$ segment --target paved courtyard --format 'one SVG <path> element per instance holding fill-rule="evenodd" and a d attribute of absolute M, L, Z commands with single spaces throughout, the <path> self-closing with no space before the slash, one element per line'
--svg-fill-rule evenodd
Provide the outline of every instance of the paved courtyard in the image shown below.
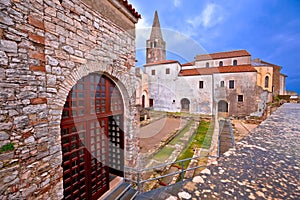
<path fill-rule="evenodd" d="M 156 199 L 154 200 L 166 199 L 170 200 L 177 199 L 300 199 L 300 116 L 300 104 L 285 104 L 269 117 L 269 118 L 263 122 L 247 136 L 240 141 L 235 148 L 228 151 L 214 163 L 191 180 L 180 182 L 174 185 L 139 195 L 136 199 Z"/>

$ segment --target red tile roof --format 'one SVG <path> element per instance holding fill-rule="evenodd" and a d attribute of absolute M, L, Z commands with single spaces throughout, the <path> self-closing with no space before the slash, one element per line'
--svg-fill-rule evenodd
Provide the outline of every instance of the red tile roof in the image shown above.
<path fill-rule="evenodd" d="M 138 13 L 135 9 L 136 8 L 133 8 L 132 4 L 131 4 L 126 0 L 119 0 L 119 2 L 123 4 L 131 13 L 132 15 L 133 13 L 133 17 L 134 16 L 138 19 L 142 18 L 141 17 L 141 14 Z"/>
<path fill-rule="evenodd" d="M 148 66 L 156 65 L 163 64 L 177 63 L 181 64 L 177 61 L 175 60 L 164 60 L 162 61 L 158 61 L 150 63 L 148 63 L 144 65 L 145 67 Z"/>
<path fill-rule="evenodd" d="M 251 54 L 245 50 L 234 50 L 236 51 L 221 52 L 209 54 L 201 54 L 196 56 L 195 59 L 197 61 L 211 60 L 218 59 L 226 58 L 237 57 L 247 56 L 251 56 Z"/>
<path fill-rule="evenodd" d="M 195 65 L 195 62 L 190 62 L 182 64 L 182 66 L 191 66 Z"/>
<path fill-rule="evenodd" d="M 211 75 L 217 73 L 230 73 L 249 72 L 256 72 L 255 68 L 253 66 L 249 65 L 240 65 L 236 66 L 224 66 L 220 67 L 202 68 L 198 68 L 181 70 L 179 73 L 179 76 L 187 76 L 204 75 Z"/>

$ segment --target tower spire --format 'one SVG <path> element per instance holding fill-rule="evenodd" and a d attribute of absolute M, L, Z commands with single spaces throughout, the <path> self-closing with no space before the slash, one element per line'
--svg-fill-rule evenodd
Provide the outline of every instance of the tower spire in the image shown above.
<path fill-rule="evenodd" d="M 158 39 L 158 38 L 163 40 L 162 34 L 160 26 L 159 18 L 158 17 L 158 13 L 156 9 L 154 16 L 153 25 L 152 23 L 152 28 L 151 32 L 150 39 Z"/>
<path fill-rule="evenodd" d="M 163 39 L 162 33 L 158 16 L 158 12 L 156 10 L 155 12 L 150 37 L 147 41 L 146 44 L 147 49 L 146 50 L 146 63 L 151 63 L 159 61 L 163 61 L 166 60 L 166 44 L 164 40 Z"/>

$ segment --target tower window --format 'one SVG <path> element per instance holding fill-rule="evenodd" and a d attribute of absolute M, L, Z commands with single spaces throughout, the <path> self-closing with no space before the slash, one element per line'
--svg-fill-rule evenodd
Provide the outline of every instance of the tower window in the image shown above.
<path fill-rule="evenodd" d="M 204 82 L 203 81 L 199 81 L 199 87 L 201 90 L 204 86 Z"/>
<path fill-rule="evenodd" d="M 155 70 L 152 70 L 151 73 L 151 75 L 155 75 Z"/>
<path fill-rule="evenodd" d="M 166 68 L 166 74 L 170 74 L 170 68 Z"/>
<path fill-rule="evenodd" d="M 224 81 L 221 81 L 220 84 L 221 87 L 224 87 Z"/>
<path fill-rule="evenodd" d="M 229 89 L 234 89 L 234 80 L 230 80 L 229 83 Z"/>
<path fill-rule="evenodd" d="M 269 86 L 269 76 L 266 76 L 265 79 L 265 88 L 268 88 Z"/>
<path fill-rule="evenodd" d="M 233 60 L 233 66 L 237 66 L 237 60 Z"/>
<path fill-rule="evenodd" d="M 219 66 L 223 66 L 223 61 L 220 61 L 219 64 Z"/>
<path fill-rule="evenodd" d="M 238 102 L 243 102 L 243 95 L 238 95 Z"/>
<path fill-rule="evenodd" d="M 206 68 L 209 68 L 209 62 L 206 63 Z"/>

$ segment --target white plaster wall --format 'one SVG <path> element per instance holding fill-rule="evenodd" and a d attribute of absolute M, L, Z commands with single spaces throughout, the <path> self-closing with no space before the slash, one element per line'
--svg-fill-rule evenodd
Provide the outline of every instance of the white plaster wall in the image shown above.
<path fill-rule="evenodd" d="M 176 110 L 176 106 L 173 102 L 174 99 L 176 103 L 176 95 L 175 91 L 176 85 L 176 81 L 178 74 L 180 70 L 180 65 L 177 63 L 171 63 L 169 64 L 164 64 L 152 66 L 147 66 L 145 67 L 145 71 L 148 75 L 149 81 L 149 97 L 150 99 L 154 99 L 154 103 L 153 108 L 156 110 L 167 111 L 171 111 Z M 170 70 L 170 74 L 166 74 L 166 69 L 169 68 Z M 152 70 L 155 70 L 155 75 L 152 75 Z"/>
<path fill-rule="evenodd" d="M 185 98 L 189 99 L 191 103 L 190 106 L 190 112 L 193 113 L 204 114 L 208 114 L 208 115 L 212 114 L 212 76 L 210 75 L 204 75 L 200 76 L 185 76 L 179 77 L 177 83 L 176 82 L 177 87 L 176 88 L 177 100 L 176 102 L 177 110 L 181 111 L 181 99 Z M 199 88 L 199 81 L 203 81 L 204 83 L 203 88 Z"/>

